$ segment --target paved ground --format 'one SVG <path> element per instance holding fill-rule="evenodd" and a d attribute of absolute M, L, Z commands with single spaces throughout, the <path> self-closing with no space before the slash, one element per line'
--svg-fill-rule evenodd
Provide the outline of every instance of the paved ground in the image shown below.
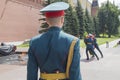
<path fill-rule="evenodd" d="M 14 54 L 16 55 L 12 55 L 1 57 L 0 58 L 0 80 L 26 80 L 26 68 L 27 56 L 25 56 L 21 58 L 20 57 L 19 58 L 20 54 Z"/>
<path fill-rule="evenodd" d="M 9 65 L 3 64 L 5 65 L 0 65 L 0 80 L 26 80 L 26 66 L 21 66 L 13 65 Z"/>
<path fill-rule="evenodd" d="M 94 58 L 95 59 L 90 59 L 90 61 L 85 60 L 86 56 L 85 58 L 85 49 L 81 49 L 81 71 L 83 80 L 119 80 L 120 78 L 120 68 L 119 70 L 120 66 L 120 51 L 119 53 L 120 46 L 116 47 L 117 48 L 112 48 L 120 39 L 116 40 L 110 43 L 110 44 L 109 48 L 106 48 L 106 45 L 104 45 L 100 46 L 101 50 L 103 51 L 104 57 L 105 58 L 99 58 L 101 59 L 98 61 Z M 15 59 L 21 62 L 21 64 L 17 64 L 17 65 L 14 64 L 10 65 L 7 63 L 2 63 L 1 61 L 0 68 L 0 80 L 26 80 L 26 65 L 20 65 L 25 63 L 19 60 L 14 57 L 14 58 L 9 59 L 8 62 Z M 99 56 L 100 57 L 99 52 L 96 51 L 96 52 Z M 0 60 L 2 60 L 1 57 Z"/>
<path fill-rule="evenodd" d="M 86 57 L 82 55 L 81 62 L 81 71 L 83 79 L 84 80 L 120 80 L 120 75 L 119 77 L 120 73 L 120 51 L 119 53 L 120 46 L 115 48 L 110 48 L 100 49 L 103 51 L 104 57 L 105 58 L 100 58 L 99 62 L 98 60 L 97 62 L 96 58 L 92 59 L 89 61 L 85 60 Z M 99 56 L 101 56 L 98 54 L 100 53 L 96 51 Z"/>

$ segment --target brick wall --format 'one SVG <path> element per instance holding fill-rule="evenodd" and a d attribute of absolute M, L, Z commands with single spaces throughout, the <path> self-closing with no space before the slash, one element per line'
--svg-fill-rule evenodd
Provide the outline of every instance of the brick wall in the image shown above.
<path fill-rule="evenodd" d="M 40 19 L 39 10 L 41 7 L 40 0 L 38 3 L 27 0 L 1 0 L 0 3 L 0 42 L 16 41 L 21 41 L 27 39 L 29 39 L 34 36 L 38 34 L 39 26 L 40 26 L 40 22 L 38 21 L 39 17 Z"/>

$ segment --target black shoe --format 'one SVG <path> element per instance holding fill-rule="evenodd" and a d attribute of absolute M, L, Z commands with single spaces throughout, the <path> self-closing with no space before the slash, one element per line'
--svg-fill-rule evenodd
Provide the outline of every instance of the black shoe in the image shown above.
<path fill-rule="evenodd" d="M 96 59 L 99 60 L 99 58 Z"/>
<path fill-rule="evenodd" d="M 103 58 L 103 56 L 100 57 Z"/>
<path fill-rule="evenodd" d="M 88 60 L 89 60 L 89 58 L 85 59 Z"/>

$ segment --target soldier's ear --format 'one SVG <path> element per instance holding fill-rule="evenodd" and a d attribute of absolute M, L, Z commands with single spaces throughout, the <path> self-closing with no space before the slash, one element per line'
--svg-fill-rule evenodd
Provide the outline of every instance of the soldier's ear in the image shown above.
<path fill-rule="evenodd" d="M 64 16 L 62 16 L 61 19 L 61 23 L 64 23 Z"/>
<path fill-rule="evenodd" d="M 48 18 L 45 18 L 46 21 L 49 26 L 49 22 Z"/>

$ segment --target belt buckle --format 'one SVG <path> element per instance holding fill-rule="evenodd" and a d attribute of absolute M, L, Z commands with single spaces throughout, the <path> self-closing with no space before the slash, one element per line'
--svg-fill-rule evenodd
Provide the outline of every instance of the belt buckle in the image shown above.
<path fill-rule="evenodd" d="M 56 72 L 57 74 L 60 73 L 58 70 Z M 60 79 L 55 79 L 58 80 Z"/>

